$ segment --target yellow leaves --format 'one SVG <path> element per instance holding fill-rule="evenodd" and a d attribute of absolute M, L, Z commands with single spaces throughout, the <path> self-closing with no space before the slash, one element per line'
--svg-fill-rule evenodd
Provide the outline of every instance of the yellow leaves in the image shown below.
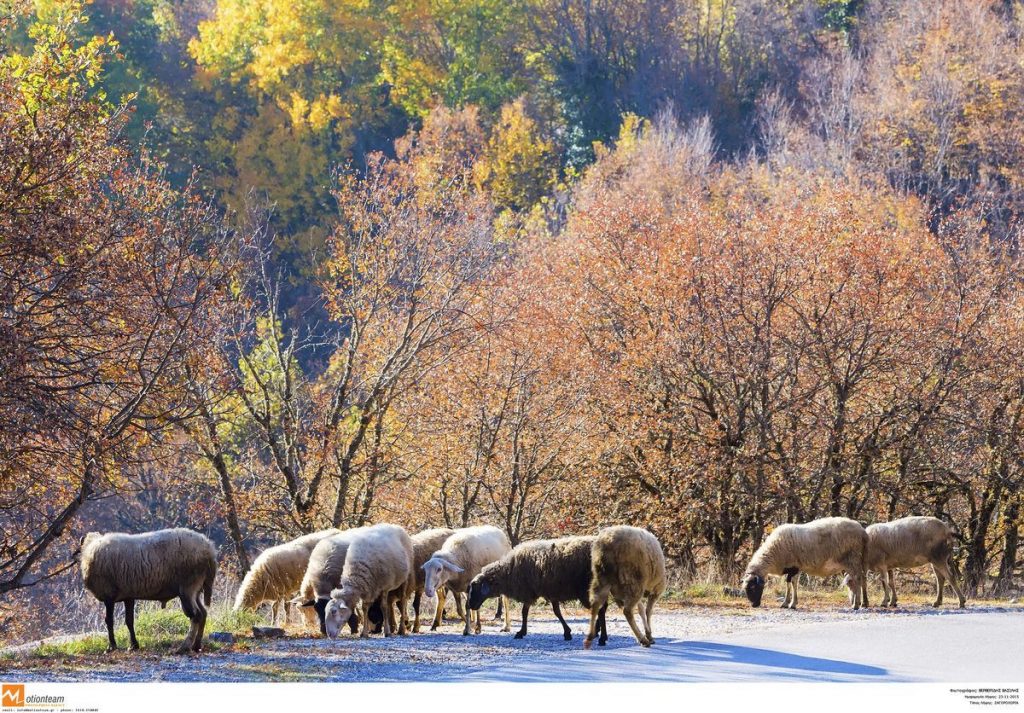
<path fill-rule="evenodd" d="M 518 210 L 526 210 L 532 207 L 553 185 L 557 177 L 557 166 L 553 143 L 541 135 L 540 128 L 528 112 L 523 98 L 502 107 L 499 121 L 493 130 L 483 157 L 474 167 L 474 177 L 477 185 L 487 189 L 497 205 Z"/>

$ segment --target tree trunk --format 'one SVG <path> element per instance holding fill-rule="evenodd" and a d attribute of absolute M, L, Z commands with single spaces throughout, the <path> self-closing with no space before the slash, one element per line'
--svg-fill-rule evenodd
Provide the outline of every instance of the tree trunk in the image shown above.
<path fill-rule="evenodd" d="M 1003 537 L 1003 552 L 995 587 L 996 592 L 1006 592 L 1012 584 L 1012 579 L 1016 568 L 1019 539 L 1019 519 L 1021 499 L 1019 491 L 1007 504 L 1002 517 Z"/>
<path fill-rule="evenodd" d="M 992 517 L 999 499 L 1000 489 L 998 485 L 989 485 L 983 493 L 980 505 L 975 509 L 970 520 L 967 546 L 968 552 L 965 567 L 965 586 L 969 594 L 973 596 L 977 594 L 979 586 L 984 582 L 987 557 L 987 537 Z"/>

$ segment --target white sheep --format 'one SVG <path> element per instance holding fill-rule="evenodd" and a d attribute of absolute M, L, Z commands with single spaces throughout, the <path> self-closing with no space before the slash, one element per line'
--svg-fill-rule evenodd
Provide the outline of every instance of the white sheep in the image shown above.
<path fill-rule="evenodd" d="M 172 599 L 179 598 L 182 609 L 191 624 L 188 634 L 177 653 L 200 650 L 207 614 L 205 606 L 209 606 L 217 570 L 217 552 L 212 542 L 201 534 L 185 528 L 177 528 L 137 534 L 91 532 L 83 537 L 79 548 L 81 570 L 85 588 L 106 606 L 105 622 L 108 634 L 108 652 L 117 648 L 114 632 L 114 607 L 117 602 L 124 602 L 126 623 L 132 651 L 140 647 L 134 629 L 134 606 L 136 600 L 154 600 L 165 604 Z"/>
<path fill-rule="evenodd" d="M 320 632 L 326 635 L 325 622 L 324 618 L 331 591 L 336 588 L 340 582 L 349 546 L 354 536 L 369 528 L 361 527 L 339 532 L 320 541 L 313 549 L 308 559 L 308 564 L 299 587 L 299 595 L 290 602 L 299 605 L 306 611 L 313 609 L 319 622 Z M 354 634 L 358 618 L 353 615 L 350 625 Z"/>
<path fill-rule="evenodd" d="M 592 568 L 590 598 L 590 628 L 583 646 L 589 650 L 610 596 L 622 607 L 624 615 L 637 640 L 642 646 L 649 647 L 654 643 L 651 626 L 654 604 L 666 588 L 666 571 L 664 554 L 657 538 L 645 529 L 628 526 L 612 526 L 600 530 L 591 550 Z M 644 628 L 642 633 L 634 618 L 634 606 L 639 612 Z M 646 606 L 637 606 L 646 596 Z"/>
<path fill-rule="evenodd" d="M 867 527 L 868 543 L 866 570 L 880 573 L 884 593 L 881 606 L 896 606 L 897 602 L 894 574 L 896 568 L 912 568 L 930 564 L 936 577 L 937 597 L 932 606 L 937 607 L 942 604 L 944 586 L 947 580 L 958 597 L 960 609 L 965 606 L 965 597 L 958 583 L 960 574 L 952 557 L 954 541 L 954 533 L 951 527 L 938 518 L 922 516 L 911 516 L 884 523 L 877 523 Z M 864 578 L 862 596 L 867 607 L 867 583 Z"/>
<path fill-rule="evenodd" d="M 424 573 L 424 590 L 427 596 L 433 596 L 437 590 L 445 586 L 451 589 L 458 605 L 462 593 L 467 593 L 471 581 L 486 565 L 499 559 L 512 549 L 507 535 L 501 530 L 492 526 L 477 526 L 457 530 L 422 566 Z M 473 614 L 467 608 L 464 615 L 464 635 L 469 635 Z M 507 601 L 504 606 L 504 631 L 510 631 L 510 616 Z M 475 631 L 479 634 L 482 628 L 478 610 L 475 615 Z M 432 629 L 436 629 L 439 624 L 442 609 L 439 605 Z"/>
<path fill-rule="evenodd" d="M 845 581 L 850 591 L 850 601 L 855 610 L 861 606 L 861 585 L 865 576 L 864 566 L 868 543 L 868 535 L 860 523 L 844 517 L 826 517 L 803 524 L 785 524 L 776 528 L 755 552 L 744 574 L 742 586 L 753 607 L 760 606 L 767 575 L 785 575 L 787 584 L 786 593 L 782 607 L 795 609 L 798 601 L 797 581 L 800 571 L 820 578 L 845 571 L 847 576 Z"/>
<path fill-rule="evenodd" d="M 235 599 L 234 610 L 248 609 L 254 610 L 265 602 L 272 602 L 272 622 L 277 625 L 279 608 L 283 605 L 285 623 L 287 624 L 292 603 L 291 599 L 298 590 L 307 568 L 311 553 L 320 542 L 340 532 L 336 529 L 327 529 L 302 536 L 282 544 L 267 548 L 253 561 L 240 586 Z"/>
<path fill-rule="evenodd" d="M 413 545 L 413 569 L 416 580 L 413 601 L 414 620 L 413 627 L 413 632 L 417 634 L 420 630 L 420 615 L 421 601 L 425 585 L 425 573 L 422 568 L 424 563 L 432 556 L 455 531 L 450 528 L 434 528 L 417 533 L 411 537 Z M 445 602 L 444 589 L 437 593 L 435 615 L 438 609 L 443 610 Z"/>
<path fill-rule="evenodd" d="M 367 638 L 370 632 L 369 609 L 375 601 L 380 600 L 382 605 L 386 605 L 389 593 L 398 590 L 398 598 L 401 614 L 398 634 L 406 635 L 408 621 L 407 606 L 410 593 L 415 585 L 415 578 L 412 569 L 413 552 L 411 539 L 404 529 L 396 525 L 379 524 L 354 535 L 350 542 L 338 588 L 333 590 L 325 611 L 325 626 L 328 637 L 335 638 L 356 609 L 361 608 L 363 624 L 360 637 Z M 382 624 L 385 637 L 391 636 L 390 617 L 384 615 Z"/>

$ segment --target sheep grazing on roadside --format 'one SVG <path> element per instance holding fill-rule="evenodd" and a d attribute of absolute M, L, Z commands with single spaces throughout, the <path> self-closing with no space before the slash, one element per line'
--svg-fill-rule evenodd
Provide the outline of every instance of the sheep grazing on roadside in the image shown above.
<path fill-rule="evenodd" d="M 325 611 L 325 629 L 329 637 L 336 639 L 344 623 L 348 622 L 352 614 L 361 607 L 363 624 L 360 636 L 365 639 L 370 633 L 369 609 L 377 599 L 386 606 L 389 593 L 399 589 L 398 600 L 401 614 L 398 634 L 406 635 L 408 621 L 407 608 L 409 596 L 416 583 L 412 568 L 413 554 L 412 541 L 404 529 L 396 525 L 379 524 L 352 535 L 338 588 L 333 590 Z M 383 616 L 383 633 L 386 638 L 392 634 L 388 616 Z"/>
<path fill-rule="evenodd" d="M 313 550 L 320 542 L 340 532 L 336 529 L 327 529 L 302 536 L 285 543 L 265 549 L 254 561 L 243 579 L 235 599 L 234 610 L 248 609 L 254 610 L 267 601 L 272 603 L 272 621 L 276 626 L 280 607 L 284 609 L 284 621 L 288 623 L 292 603 L 291 599 L 299 589 Z"/>
<path fill-rule="evenodd" d="M 522 625 L 513 638 L 520 639 L 527 635 L 529 609 L 541 598 L 551 603 L 553 611 L 563 627 L 563 636 L 566 641 L 572 640 L 571 630 L 561 613 L 560 604 L 569 601 L 580 601 L 585 607 L 590 608 L 590 589 L 592 573 L 591 550 L 596 536 L 576 536 L 557 539 L 528 541 L 517 546 L 499 560 L 488 565 L 471 581 L 467 606 L 476 612 L 487 598 L 495 596 L 506 596 L 522 603 Z M 607 639 L 603 608 L 599 620 L 603 644 Z"/>
<path fill-rule="evenodd" d="M 463 592 L 467 592 L 472 579 L 487 565 L 498 560 L 512 549 L 507 536 L 502 530 L 492 526 L 477 526 L 458 530 L 421 566 L 425 574 L 424 592 L 432 597 L 438 589 L 446 586 L 451 589 L 458 605 Z M 464 615 L 464 635 L 470 635 L 473 613 L 467 609 Z M 510 618 L 508 604 L 504 603 L 504 631 L 510 631 Z M 439 626 L 442 610 L 439 605 L 432 628 L 433 631 Z M 475 617 L 475 631 L 480 634 L 481 628 L 480 616 L 478 610 Z"/>
<path fill-rule="evenodd" d="M 787 584 L 786 594 L 781 607 L 795 609 L 798 601 L 797 584 L 799 572 L 805 572 L 813 576 L 825 577 L 845 571 L 847 575 L 846 582 L 850 592 L 850 601 L 855 610 L 861 607 L 861 585 L 865 576 L 864 564 L 868 545 L 868 535 L 860 523 L 844 517 L 828 517 L 801 524 L 784 524 L 775 529 L 755 552 L 744 574 L 742 587 L 752 605 L 756 607 L 760 606 L 767 575 L 785 575 Z"/>
<path fill-rule="evenodd" d="M 960 609 L 965 606 L 965 597 L 959 583 L 962 579 L 952 555 L 954 542 L 954 533 L 951 527 L 938 518 L 922 516 L 911 516 L 885 523 L 877 523 L 867 527 L 868 545 L 865 567 L 867 571 L 875 571 L 880 574 L 884 593 L 881 605 L 895 607 L 897 603 L 894 574 L 895 569 L 912 568 L 930 564 L 936 577 L 937 595 L 933 607 L 942 605 L 944 585 L 948 582 L 958 597 Z M 867 585 L 865 577 L 862 587 L 863 602 L 867 607 Z"/>
<path fill-rule="evenodd" d="M 424 564 L 444 543 L 456 530 L 449 528 L 434 528 L 417 533 L 411 537 L 413 545 L 413 567 L 415 578 L 415 589 L 413 599 L 413 607 L 414 615 L 413 632 L 417 634 L 420 630 L 420 614 L 421 602 L 425 586 L 425 573 L 422 568 Z M 445 602 L 444 588 L 437 595 L 437 609 L 443 610 Z"/>
<path fill-rule="evenodd" d="M 124 602 L 126 623 L 132 651 L 139 648 L 134 627 L 134 608 L 136 600 L 154 600 L 165 604 L 172 599 L 179 598 L 182 609 L 191 624 L 188 634 L 177 653 L 200 650 L 209 606 L 217 570 L 217 552 L 212 542 L 201 534 L 185 528 L 176 528 L 138 534 L 90 532 L 82 538 L 79 554 L 81 570 L 85 588 L 104 604 L 106 609 L 105 621 L 108 635 L 108 652 L 117 648 L 114 632 L 114 607 L 117 602 Z"/>
<path fill-rule="evenodd" d="M 305 572 L 299 587 L 299 595 L 291 601 L 307 610 L 313 609 L 319 622 L 320 632 L 326 636 L 325 614 L 331 591 L 339 585 L 352 538 L 369 528 L 362 527 L 343 531 L 326 538 L 317 543 L 310 554 Z M 348 623 L 353 634 L 357 632 L 358 616 L 353 612 Z"/>
<path fill-rule="evenodd" d="M 645 529 L 628 526 L 613 526 L 600 530 L 593 544 L 591 557 L 592 567 L 590 597 L 590 628 L 583 646 L 589 649 L 597 633 L 597 626 L 610 596 L 622 607 L 624 615 L 637 640 L 642 646 L 649 647 L 654 643 L 651 625 L 654 604 L 666 588 L 666 571 L 664 554 L 657 538 Z M 638 628 L 634 616 L 634 607 L 638 609 L 644 628 L 643 632 Z M 636 606 L 646 597 L 645 606 Z"/>

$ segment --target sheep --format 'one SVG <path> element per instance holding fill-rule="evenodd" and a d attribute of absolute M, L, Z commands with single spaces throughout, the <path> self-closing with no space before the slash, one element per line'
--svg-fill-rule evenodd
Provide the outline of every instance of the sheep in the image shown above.
<path fill-rule="evenodd" d="M 486 565 L 497 560 L 511 550 L 511 545 L 504 531 L 492 526 L 478 526 L 457 530 L 422 566 L 424 573 L 424 592 L 431 597 L 440 588 L 446 586 L 453 591 L 457 605 L 463 592 L 467 592 L 471 581 Z M 467 609 L 464 614 L 464 635 L 470 635 L 472 613 Z M 508 604 L 504 603 L 504 626 L 502 631 L 510 631 L 510 620 Z M 439 605 L 432 629 L 439 627 L 442 609 Z M 478 610 L 475 622 L 475 633 L 481 632 L 480 615 Z"/>
<path fill-rule="evenodd" d="M 647 648 L 654 643 L 651 625 L 654 604 L 666 588 L 666 571 L 664 554 L 657 538 L 645 529 L 628 526 L 612 526 L 600 530 L 592 547 L 592 569 L 590 595 L 590 628 L 583 647 L 589 649 L 596 635 L 598 622 L 610 596 L 620 605 L 638 643 Z M 637 607 L 645 630 L 640 632 L 635 620 L 633 609 L 646 596 L 646 607 Z"/>
<path fill-rule="evenodd" d="M 299 588 L 307 568 L 311 553 L 320 542 L 339 533 L 339 529 L 327 529 L 302 536 L 285 543 L 265 549 L 254 561 L 245 576 L 236 595 L 234 610 L 255 609 L 265 602 L 272 602 L 272 622 L 277 625 L 279 606 L 283 604 L 285 623 L 287 624 L 292 603 L 291 598 Z"/>
<path fill-rule="evenodd" d="M 868 535 L 860 523 L 844 517 L 828 517 L 801 524 L 784 524 L 774 530 L 753 555 L 742 580 L 742 587 L 753 607 L 760 606 L 766 575 L 786 575 L 787 588 L 782 608 L 796 609 L 797 603 L 797 576 L 802 571 L 814 576 L 828 576 L 844 570 L 847 574 L 846 582 L 850 592 L 850 601 L 855 611 L 861 607 L 861 584 L 865 575 L 864 563 L 868 544 Z"/>
<path fill-rule="evenodd" d="M 420 633 L 420 607 L 425 585 L 425 573 L 422 568 L 424 563 L 432 556 L 455 531 L 450 528 L 433 528 L 421 532 L 411 537 L 413 545 L 413 567 L 415 578 L 415 589 L 413 601 L 414 618 L 413 633 Z M 444 596 L 443 591 L 438 593 L 437 608 L 443 611 L 444 603 Z M 461 604 L 456 596 L 456 602 L 461 608 Z"/>
<path fill-rule="evenodd" d="M 189 633 L 177 652 L 200 651 L 203 633 L 217 570 L 217 552 L 212 542 L 201 534 L 185 528 L 176 528 L 138 534 L 90 532 L 82 538 L 79 551 L 81 571 L 85 588 L 105 605 L 109 652 L 117 649 L 114 633 L 114 607 L 117 602 L 124 602 L 125 622 L 129 632 L 130 650 L 137 650 L 139 646 L 134 627 L 134 608 L 136 600 L 155 600 L 164 604 L 176 597 L 180 599 L 182 610 L 191 622 Z"/>
<path fill-rule="evenodd" d="M 411 537 L 398 525 L 380 524 L 354 534 L 349 545 L 338 588 L 333 590 L 325 611 L 325 629 L 329 638 L 336 638 L 344 622 L 348 621 L 355 610 L 361 606 L 363 623 L 360 638 L 368 638 L 370 630 L 369 608 L 377 600 L 387 607 L 389 593 L 397 589 L 401 614 L 398 633 L 405 636 L 407 629 L 407 606 L 409 595 L 416 584 L 412 569 L 413 551 Z M 383 633 L 386 638 L 391 635 L 390 617 L 383 616 Z"/>
<path fill-rule="evenodd" d="M 889 522 L 873 524 L 867 527 L 868 543 L 865 571 L 875 571 L 880 574 L 884 592 L 881 606 L 895 607 L 897 603 L 894 575 L 895 568 L 912 568 L 930 564 L 936 577 L 937 597 L 932 606 L 937 607 L 942 604 L 944 585 L 947 580 L 958 597 L 960 609 L 965 607 L 965 596 L 957 582 L 961 577 L 952 556 L 954 533 L 950 526 L 935 517 L 911 516 Z M 867 607 L 867 583 L 865 577 L 862 583 L 862 601 Z"/>
<path fill-rule="evenodd" d="M 550 602 L 554 613 L 562 625 L 564 641 L 572 641 L 572 634 L 561 613 L 560 602 L 579 600 L 585 607 L 590 608 L 589 593 L 592 573 L 591 550 L 596 536 L 575 536 L 551 540 L 538 540 L 522 543 L 498 560 L 486 566 L 471 582 L 467 607 L 478 611 L 484 600 L 492 596 L 504 595 L 523 603 L 521 629 L 514 635 L 515 639 L 525 638 L 527 632 L 529 608 L 542 597 Z M 602 610 L 599 623 L 602 633 L 602 645 L 608 639 Z"/>
<path fill-rule="evenodd" d="M 369 529 L 362 527 L 339 532 L 320 541 L 313 549 L 308 559 L 308 564 L 299 587 L 299 595 L 291 602 L 305 608 L 313 608 L 318 619 L 321 632 L 326 637 L 325 614 L 331 591 L 338 586 L 344 567 L 349 546 L 354 536 Z M 352 633 L 356 633 L 359 618 L 353 613 L 349 623 Z"/>

